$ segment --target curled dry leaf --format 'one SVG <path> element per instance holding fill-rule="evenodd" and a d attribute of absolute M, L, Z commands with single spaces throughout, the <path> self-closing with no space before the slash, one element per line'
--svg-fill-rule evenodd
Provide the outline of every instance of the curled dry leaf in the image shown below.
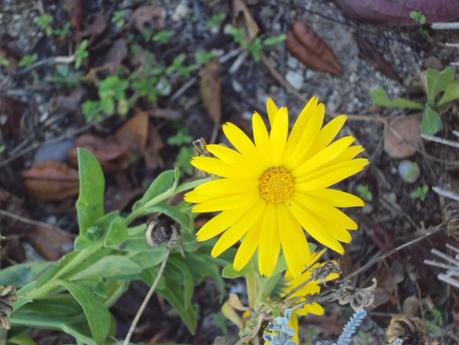
<path fill-rule="evenodd" d="M 119 66 L 120 66 L 122 62 L 126 57 L 128 53 L 127 44 L 125 39 L 119 37 L 113 44 L 107 54 L 105 58 L 105 64 L 109 66 L 108 69 L 113 74 Z"/>
<path fill-rule="evenodd" d="M 250 41 L 252 40 L 259 34 L 260 30 L 249 9 L 244 1 L 245 0 L 233 0 L 233 26 L 240 27 L 243 21 L 248 31 L 248 37 Z"/>
<path fill-rule="evenodd" d="M 45 201 L 60 201 L 78 194 L 79 186 L 79 179 L 77 170 L 70 167 L 63 163 L 52 161 L 44 161 L 35 164 L 29 169 L 22 172 L 22 176 L 25 186 L 28 191 L 34 198 Z"/>
<path fill-rule="evenodd" d="M 69 153 L 69 159 L 72 165 L 77 166 L 77 148 L 84 148 L 92 152 L 99 162 L 105 171 L 110 172 L 122 170 L 124 167 L 123 163 L 128 155 L 129 150 L 127 146 L 120 144 L 110 139 L 104 139 L 90 134 L 86 134 L 79 137 L 75 142 L 75 146 Z"/>
<path fill-rule="evenodd" d="M 397 0 L 335 0 L 335 2 L 342 11 L 345 16 L 353 20 L 389 25 L 420 25 L 410 18 L 410 11 L 420 11 L 426 18 L 426 23 L 441 22 L 450 21 L 459 18 L 459 2 L 455 0 L 405 0 L 401 1 Z"/>
<path fill-rule="evenodd" d="M 129 150 L 129 157 L 128 157 L 130 161 L 136 160 L 144 153 L 147 143 L 149 131 L 149 117 L 147 112 L 137 109 L 135 115 L 128 121 L 119 128 L 113 136 L 113 140 L 123 146 L 127 147 Z"/>
<path fill-rule="evenodd" d="M 131 16 L 131 22 L 137 30 L 139 30 L 141 33 L 148 24 L 153 30 L 159 30 L 163 28 L 165 24 L 166 11 L 162 7 L 154 6 L 141 6 L 134 11 Z"/>
<path fill-rule="evenodd" d="M 335 75 L 340 75 L 342 72 L 342 67 L 337 57 L 328 45 L 306 24 L 297 20 L 293 25 L 291 30 L 287 35 L 286 43 L 288 51 L 306 66 L 317 71 L 326 72 Z"/>
<path fill-rule="evenodd" d="M 73 248 L 73 244 L 75 236 L 58 228 L 57 228 L 43 224 L 34 226 L 28 231 L 26 232 L 25 237 L 27 240 L 44 259 L 49 260 L 57 260 Z"/>
<path fill-rule="evenodd" d="M 200 83 L 201 98 L 208 113 L 214 122 L 214 123 L 219 124 L 221 117 L 221 94 L 222 90 L 221 83 L 221 67 L 218 59 L 215 59 L 210 62 L 203 68 Z"/>
<path fill-rule="evenodd" d="M 420 145 L 421 141 L 419 126 L 419 118 L 415 115 L 410 115 L 396 118 L 387 122 L 384 131 L 384 149 L 392 158 L 405 158 L 411 156 L 416 153 Z"/>
<path fill-rule="evenodd" d="M 358 34 L 356 37 L 356 41 L 358 46 L 359 52 L 359 57 L 363 59 L 378 71 L 387 77 L 401 83 L 401 79 L 392 67 L 369 41 L 363 36 Z"/>
<path fill-rule="evenodd" d="M 86 26 L 83 31 L 79 32 L 77 36 L 80 38 L 82 37 L 89 36 L 90 38 L 90 42 L 94 41 L 94 39 L 100 35 L 106 30 L 108 26 L 107 19 L 103 13 L 99 11 L 94 17 L 91 23 Z"/>

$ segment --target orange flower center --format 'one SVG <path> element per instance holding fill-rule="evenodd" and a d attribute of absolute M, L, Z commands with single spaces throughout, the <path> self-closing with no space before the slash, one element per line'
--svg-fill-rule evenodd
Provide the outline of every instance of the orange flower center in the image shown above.
<path fill-rule="evenodd" d="M 278 167 L 272 167 L 264 171 L 259 178 L 259 192 L 262 199 L 269 203 L 282 203 L 288 200 L 291 196 L 294 191 L 295 187 L 294 179 L 290 172 L 285 168 L 280 166 Z"/>

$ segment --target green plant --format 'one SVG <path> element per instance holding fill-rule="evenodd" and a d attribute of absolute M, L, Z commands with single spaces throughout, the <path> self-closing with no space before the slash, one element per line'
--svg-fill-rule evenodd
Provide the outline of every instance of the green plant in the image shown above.
<path fill-rule="evenodd" d="M 193 174 L 193 168 L 190 163 L 191 158 L 194 156 L 194 151 L 191 146 L 193 139 L 189 134 L 187 129 L 183 127 L 179 129 L 175 135 L 168 138 L 167 143 L 170 145 L 179 147 L 179 151 L 176 158 L 175 165 L 182 171 L 189 175 Z"/>
<path fill-rule="evenodd" d="M 241 48 L 249 52 L 253 58 L 256 63 L 260 62 L 263 48 L 266 47 L 281 44 L 286 38 L 286 34 L 280 34 L 282 35 L 268 37 L 264 39 L 258 37 L 250 41 L 247 39 L 243 29 L 231 26 L 229 30 L 229 34 L 233 37 L 233 40 L 239 44 Z"/>
<path fill-rule="evenodd" d="M 78 69 L 80 68 L 83 62 L 89 55 L 88 50 L 87 52 L 88 44 L 88 40 L 84 39 L 86 40 L 81 41 L 80 45 L 78 47 L 75 51 L 75 68 Z"/>
<path fill-rule="evenodd" d="M 167 42 L 174 36 L 175 32 L 171 30 L 162 30 L 151 36 L 151 40 L 154 42 L 161 43 L 165 43 Z"/>
<path fill-rule="evenodd" d="M 124 10 L 119 10 L 114 12 L 112 17 L 111 21 L 116 27 L 116 28 L 120 29 L 125 25 L 126 21 L 126 11 Z"/>
<path fill-rule="evenodd" d="M 35 52 L 34 54 L 28 54 L 23 56 L 19 62 L 19 67 L 28 67 L 34 63 L 38 58 L 38 56 Z"/>
<path fill-rule="evenodd" d="M 441 118 L 439 114 L 439 110 L 448 103 L 459 99 L 459 81 L 455 77 L 455 71 L 453 67 L 448 67 L 441 71 L 433 69 L 427 69 L 425 76 L 425 85 L 426 99 L 422 102 L 414 101 L 404 98 L 389 99 L 382 88 L 376 88 L 371 91 L 371 96 L 375 104 L 383 107 L 407 109 L 422 110 L 422 118 L 420 126 L 421 132 L 424 134 L 432 135 L 438 132 L 443 126 Z"/>
<path fill-rule="evenodd" d="M 10 61 L 4 56 L 1 53 L 0 56 L 0 66 L 8 67 L 10 65 Z"/>
<path fill-rule="evenodd" d="M 218 28 L 225 19 L 226 18 L 226 14 L 224 13 L 219 13 L 221 14 L 216 14 L 212 16 L 208 21 L 207 19 L 207 26 L 209 29 L 213 29 Z"/>
<path fill-rule="evenodd" d="M 356 187 L 356 191 L 360 197 L 366 201 L 371 202 L 373 199 L 373 195 L 368 186 L 369 185 L 362 184 L 358 184 Z"/>
<path fill-rule="evenodd" d="M 158 273 L 159 266 L 164 261 L 164 270 L 155 291 L 169 302 L 179 315 L 191 333 L 196 331 L 197 308 L 192 301 L 194 287 L 207 277 L 213 278 L 222 293 L 223 283 L 217 266 L 227 262 L 211 260 L 207 247 L 199 244 L 194 240 L 192 217 L 189 206 L 183 203 L 172 204 L 168 201 L 175 195 L 190 189 L 203 182 L 199 180 L 179 185 L 179 170 L 169 170 L 162 173 L 154 180 L 144 194 L 133 206 L 131 211 L 124 215 L 118 211 L 104 212 L 104 177 L 100 166 L 92 154 L 82 148 L 77 151 L 80 180 L 80 193 L 76 206 L 79 229 L 79 234 L 75 241 L 75 248 L 58 261 L 54 262 L 37 261 L 14 265 L 0 271 L 0 284 L 14 284 L 19 288 L 10 321 L 15 335 L 25 329 L 40 328 L 59 330 L 73 336 L 78 344 L 99 345 L 114 337 L 116 325 L 109 309 L 128 288 L 131 281 L 142 281 L 150 286 Z M 151 224 L 141 222 L 133 225 L 134 221 L 153 214 L 157 215 Z M 175 232 L 179 238 L 172 245 L 169 239 L 170 232 Z M 150 239 L 148 244 L 145 238 L 146 234 Z"/>
<path fill-rule="evenodd" d="M 424 186 L 420 186 L 416 187 L 412 192 L 411 190 L 410 194 L 409 194 L 412 199 L 418 199 L 422 201 L 424 201 L 426 197 L 429 190 L 429 187 L 426 185 L 422 185 Z"/>
<path fill-rule="evenodd" d="M 426 37 L 429 37 L 428 33 L 425 28 L 426 21 L 426 17 L 425 16 L 421 11 L 417 10 L 412 10 L 409 15 L 411 19 L 412 19 L 417 23 L 419 24 L 419 30 L 422 35 Z"/>
<path fill-rule="evenodd" d="M 69 22 L 65 23 L 62 27 L 57 29 L 52 27 L 53 17 L 48 14 L 44 14 L 39 16 L 35 19 L 35 23 L 45 32 L 46 36 L 50 37 L 53 36 L 57 36 L 62 38 L 68 35 L 71 29 L 71 25 Z"/>

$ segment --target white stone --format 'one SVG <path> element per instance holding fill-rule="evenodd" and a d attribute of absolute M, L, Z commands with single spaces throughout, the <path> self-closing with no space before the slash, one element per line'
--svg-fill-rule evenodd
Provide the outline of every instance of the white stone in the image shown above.
<path fill-rule="evenodd" d="M 302 88 L 304 80 L 303 75 L 297 72 L 293 71 L 288 71 L 286 75 L 286 79 L 292 86 L 294 88 L 297 90 L 299 90 Z"/>

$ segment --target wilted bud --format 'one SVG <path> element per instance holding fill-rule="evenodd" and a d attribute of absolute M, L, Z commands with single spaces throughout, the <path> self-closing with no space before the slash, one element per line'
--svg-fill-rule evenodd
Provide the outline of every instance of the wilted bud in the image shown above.
<path fill-rule="evenodd" d="M 6 330 L 10 329 L 10 324 L 8 318 L 12 311 L 12 307 L 11 304 L 17 300 L 16 292 L 16 288 L 11 285 L 6 286 L 0 286 L 0 328 L 6 329 Z"/>
<path fill-rule="evenodd" d="M 455 202 L 456 203 L 450 203 L 445 206 L 443 210 L 444 218 L 444 223 L 446 227 L 448 234 L 452 237 L 454 237 L 459 240 L 459 203 Z"/>
<path fill-rule="evenodd" d="M 428 344 L 427 341 L 426 330 L 423 322 L 420 318 L 416 317 L 407 317 L 403 315 L 397 315 L 392 318 L 388 327 L 386 331 L 387 344 L 393 344 L 397 339 L 401 339 L 403 345 L 424 345 Z"/>

